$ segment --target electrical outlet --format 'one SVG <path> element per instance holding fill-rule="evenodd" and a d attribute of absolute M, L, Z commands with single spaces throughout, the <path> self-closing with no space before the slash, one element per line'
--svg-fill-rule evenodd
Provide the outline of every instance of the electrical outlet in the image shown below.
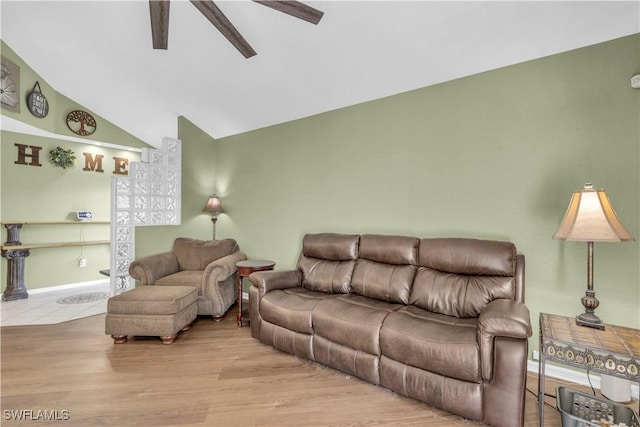
<path fill-rule="evenodd" d="M 538 361 L 539 359 L 539 351 L 535 350 L 533 350 L 532 355 L 534 361 Z"/>
<path fill-rule="evenodd" d="M 82 268 L 86 267 L 87 263 L 87 261 L 85 257 L 82 257 L 78 258 L 78 266 Z"/>

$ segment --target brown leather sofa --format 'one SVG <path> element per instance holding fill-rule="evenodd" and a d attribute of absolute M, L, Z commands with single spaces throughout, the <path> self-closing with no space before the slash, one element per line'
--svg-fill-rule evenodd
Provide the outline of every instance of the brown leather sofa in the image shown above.
<path fill-rule="evenodd" d="M 306 234 L 296 269 L 253 273 L 250 277 L 250 311 L 252 336 L 283 351 L 321 363 L 448 411 L 498 427 L 523 426 L 528 339 L 531 335 L 530 314 L 524 303 L 524 256 L 517 253 L 513 243 L 460 238 L 422 239 L 401 236 L 325 234 Z"/>
<path fill-rule="evenodd" d="M 222 319 L 229 307 L 237 301 L 237 274 L 236 262 L 246 260 L 246 255 L 240 251 L 237 242 L 233 239 L 211 240 L 203 240 L 181 237 L 174 240 L 172 251 L 156 254 L 139 259 L 130 264 L 128 273 L 142 285 L 171 286 L 192 286 L 198 290 L 197 309 L 197 315 L 211 315 L 214 320 L 218 321 Z"/>

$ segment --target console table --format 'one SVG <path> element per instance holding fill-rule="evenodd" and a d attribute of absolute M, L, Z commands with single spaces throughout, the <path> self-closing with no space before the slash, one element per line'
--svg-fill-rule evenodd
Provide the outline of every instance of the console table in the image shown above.
<path fill-rule="evenodd" d="M 7 258 L 7 282 L 5 291 L 3 292 L 2 299 L 6 301 L 28 298 L 28 293 L 24 281 L 25 258 L 29 256 L 31 249 L 64 247 L 73 246 L 83 246 L 105 244 L 109 244 L 110 240 L 102 240 L 71 242 L 41 243 L 23 244 L 20 240 L 20 231 L 23 225 L 55 225 L 78 224 L 109 224 L 111 221 L 3 221 L 2 223 L 5 227 L 7 231 L 7 239 L 1 247 L 1 256 Z"/>
<path fill-rule="evenodd" d="M 631 328 L 607 324 L 603 330 L 577 325 L 575 318 L 544 313 L 540 313 L 540 344 L 539 351 L 540 357 L 538 381 L 539 425 L 544 427 L 545 367 L 546 360 L 629 380 L 640 383 L 640 330 Z"/>

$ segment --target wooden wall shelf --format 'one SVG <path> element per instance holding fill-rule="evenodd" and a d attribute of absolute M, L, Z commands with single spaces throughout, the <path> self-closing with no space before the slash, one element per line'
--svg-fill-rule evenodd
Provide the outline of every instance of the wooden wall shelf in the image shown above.
<path fill-rule="evenodd" d="M 7 239 L 1 247 L 1 255 L 7 259 L 7 285 L 2 297 L 4 301 L 27 298 L 28 294 L 24 282 L 24 274 L 25 260 L 29 255 L 31 249 L 68 247 L 77 246 L 85 246 L 110 244 L 110 240 L 75 241 L 63 242 L 33 243 L 22 243 L 20 240 L 20 230 L 25 225 L 61 225 L 110 224 L 110 221 L 98 220 L 79 221 L 67 220 L 61 221 L 1 221 L 0 224 L 4 225 L 7 231 Z"/>
<path fill-rule="evenodd" d="M 108 224 L 111 222 L 107 220 L 97 220 L 79 221 L 75 221 L 68 220 L 64 221 L 2 221 L 1 224 L 4 225 L 53 225 L 76 224 Z"/>
<path fill-rule="evenodd" d="M 46 243 L 23 244 L 19 245 L 2 245 L 0 250 L 14 250 L 27 249 L 50 248 L 66 247 L 79 246 L 88 246 L 95 245 L 108 244 L 111 242 L 108 240 L 97 240 L 93 241 L 88 241 L 68 242 Z"/>

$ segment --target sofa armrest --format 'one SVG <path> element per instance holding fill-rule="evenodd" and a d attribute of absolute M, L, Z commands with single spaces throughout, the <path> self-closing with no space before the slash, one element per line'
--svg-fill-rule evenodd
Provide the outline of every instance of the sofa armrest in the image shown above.
<path fill-rule="evenodd" d="M 220 293 L 219 285 L 236 274 L 237 270 L 236 263 L 247 259 L 246 255 L 241 251 L 237 251 L 233 253 L 213 261 L 207 265 L 203 272 L 202 281 L 202 292 L 206 299 L 223 298 Z"/>
<path fill-rule="evenodd" d="M 249 277 L 249 282 L 259 290 L 260 297 L 273 290 L 280 289 L 284 289 L 296 287 L 300 287 L 302 283 L 302 272 L 299 270 L 276 270 L 274 271 L 264 271 L 252 273 Z"/>
<path fill-rule="evenodd" d="M 156 280 L 179 271 L 178 261 L 173 252 L 165 252 L 136 260 L 130 264 L 129 269 L 130 276 L 141 282 L 141 285 L 150 285 L 154 284 Z"/>
<path fill-rule="evenodd" d="M 505 299 L 497 299 L 488 304 L 479 316 L 478 321 L 477 337 L 480 348 L 482 375 L 485 380 L 491 379 L 493 375 L 494 343 L 494 338 L 499 337 L 505 337 L 526 340 L 532 335 L 529 310 L 523 303 Z"/>

